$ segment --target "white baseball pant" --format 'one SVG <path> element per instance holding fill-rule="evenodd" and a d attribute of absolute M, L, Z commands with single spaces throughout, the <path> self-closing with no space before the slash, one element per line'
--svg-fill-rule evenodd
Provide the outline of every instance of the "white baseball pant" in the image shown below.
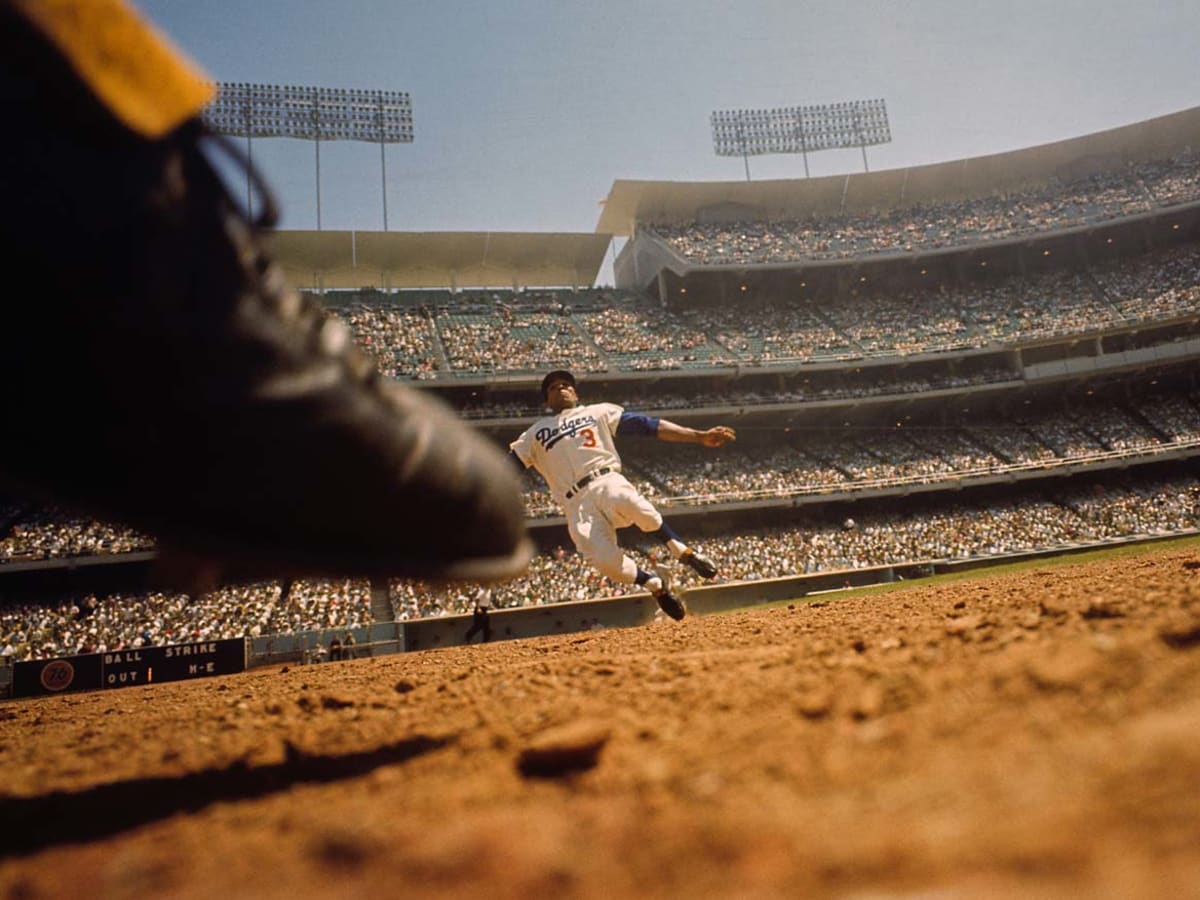
<path fill-rule="evenodd" d="M 613 472 L 598 479 L 566 503 L 565 514 L 570 535 L 577 549 L 604 575 L 618 582 L 632 584 L 636 581 L 637 565 L 618 544 L 616 529 L 635 525 L 644 532 L 657 531 L 663 524 L 662 515 L 633 486 L 621 473 Z"/>

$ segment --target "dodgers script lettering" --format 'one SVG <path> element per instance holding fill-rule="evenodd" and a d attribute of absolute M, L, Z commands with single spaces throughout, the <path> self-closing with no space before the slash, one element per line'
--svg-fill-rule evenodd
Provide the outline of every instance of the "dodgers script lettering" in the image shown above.
<path fill-rule="evenodd" d="M 567 437 L 574 437 L 583 429 L 597 425 L 595 417 L 589 414 L 563 420 L 558 427 L 544 427 L 537 430 L 535 437 L 543 446 L 546 450 L 550 450 L 557 442 Z"/>

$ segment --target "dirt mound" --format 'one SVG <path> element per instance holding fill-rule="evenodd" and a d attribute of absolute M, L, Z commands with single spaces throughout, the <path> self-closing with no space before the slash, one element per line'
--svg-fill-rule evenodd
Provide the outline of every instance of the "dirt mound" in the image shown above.
<path fill-rule="evenodd" d="M 1120 561 L 1067 565 L 1011 575 L 620 630 L 486 645 L 8 704 L 1 707 L 0 888 L 7 897 L 392 896 L 584 897 L 973 896 L 1200 897 L 1200 570 L 1192 553 L 1159 551 Z"/>

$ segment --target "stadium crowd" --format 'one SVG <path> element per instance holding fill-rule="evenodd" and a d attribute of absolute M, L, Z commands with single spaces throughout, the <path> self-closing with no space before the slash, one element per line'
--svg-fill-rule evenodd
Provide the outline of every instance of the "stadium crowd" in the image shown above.
<path fill-rule="evenodd" d="M 1078 545 L 1128 537 L 1186 532 L 1200 528 L 1200 482 L 1194 476 L 1142 477 L 1128 473 L 1070 489 L 1011 491 L 999 499 L 948 503 L 900 512 L 861 512 L 856 520 L 808 518 L 786 528 L 778 527 L 703 539 L 704 551 L 721 562 L 720 584 L 852 568 L 934 560 L 956 560 Z M 296 582 L 285 600 L 277 583 L 226 588 L 197 599 L 169 594 L 86 596 L 56 605 L 0 604 L 0 654 L 12 661 L 202 640 L 358 628 L 371 622 L 369 586 L 364 579 L 333 582 Z M 621 595 L 638 589 L 604 580 L 572 550 L 561 548 L 535 558 L 525 576 L 494 587 L 494 605 L 500 609 Z M 435 586 L 416 581 L 394 581 L 389 591 L 395 620 L 470 613 L 474 586 Z M 673 577 L 683 586 L 697 583 L 690 570 L 672 564 Z M 632 550 L 653 565 L 647 549 Z"/>
<path fill-rule="evenodd" d="M 789 379 L 790 386 L 755 390 L 702 391 L 688 394 L 665 392 L 655 386 L 635 394 L 614 393 L 610 399 L 626 408 L 644 411 L 662 411 L 702 408 L 737 409 L 756 406 L 781 405 L 830 400 L 926 393 L 932 391 L 1016 381 L 1022 377 L 1014 368 L 986 368 L 971 374 L 931 373 L 926 375 L 900 374 L 891 368 L 831 372 L 823 379 L 808 377 Z M 458 408 L 461 415 L 471 419 L 533 419 L 543 414 L 543 408 L 536 402 L 497 401 L 489 402 L 477 400 Z"/>
<path fill-rule="evenodd" d="M 1090 270 L 1036 271 L 1014 276 L 976 278 L 924 291 L 892 291 L 863 282 L 835 297 L 804 292 L 790 297 L 747 296 L 741 303 L 668 309 L 633 292 L 612 290 L 506 293 L 462 298 L 444 294 L 439 302 L 400 307 L 356 293 L 349 299 L 331 293 L 322 299 L 350 325 L 358 341 L 375 355 L 386 375 L 423 380 L 540 371 L 571 358 L 577 371 L 588 373 L 734 367 L 901 356 L 1002 345 L 1016 341 L 1093 332 L 1099 329 L 1193 316 L 1200 296 L 1200 248 L 1187 244 L 1139 256 L 1096 262 Z"/>
<path fill-rule="evenodd" d="M 421 380 L 433 378 L 438 369 L 444 369 L 444 355 L 439 352 L 433 319 L 424 311 L 402 311 L 395 308 L 371 307 L 361 303 L 337 306 L 331 310 L 350 326 L 359 345 L 374 356 L 382 374 L 389 377 L 411 378 Z"/>
<path fill-rule="evenodd" d="M 99 521 L 54 507 L 29 507 L 18 503 L 0 507 L 0 521 L 5 523 L 0 539 L 0 564 L 51 558 L 117 554 L 154 549 L 154 542 L 151 538 L 119 525 Z"/>
<path fill-rule="evenodd" d="M 158 591 L 140 595 L 86 595 L 55 605 L 8 603 L 0 605 L 0 653 L 16 661 L 60 655 L 99 653 L 149 646 L 361 627 L 372 622 L 368 583 L 360 579 L 295 581 L 284 598 L 279 582 L 225 587 L 199 598 Z"/>
<path fill-rule="evenodd" d="M 671 448 L 668 453 L 651 444 L 638 454 L 638 444 L 626 444 L 626 474 L 661 507 L 785 497 L 811 493 L 846 492 L 887 485 L 927 483 L 1041 467 L 1075 465 L 1118 455 L 1138 455 L 1175 445 L 1200 444 L 1200 393 L 1189 398 L 1175 395 L 1145 400 L 1133 412 L 1106 401 L 1075 404 L 1073 408 L 979 426 L 916 427 L 790 428 L 778 435 L 790 443 L 751 447 L 740 443 L 715 455 L 693 447 Z M 529 511 L 555 511 L 547 493 Z"/>
<path fill-rule="evenodd" d="M 885 485 L 933 482 L 1038 467 L 1073 465 L 1117 455 L 1140 455 L 1166 447 L 1200 442 L 1200 392 L 1140 398 L 1135 407 L 1126 408 L 1104 399 L 985 425 L 815 428 L 782 428 L 766 443 L 742 442 L 715 455 L 695 446 L 664 449 L 654 442 L 627 441 L 622 445 L 626 474 L 642 493 L 664 508 L 857 490 Z M 121 527 L 91 520 L 60 510 L 33 508 L 23 515 L 20 507 L 9 507 L 4 520 L 10 524 L 0 541 L 0 564 L 40 559 L 110 554 L 154 549 L 153 540 Z M 536 519 L 562 515 L 541 478 L 526 470 L 522 483 L 528 517 Z"/>
<path fill-rule="evenodd" d="M 1200 270 L 1200 248 L 1190 246 L 1156 251 L 1141 258 L 1136 266 L 1118 260 L 1098 265 L 1092 272 L 1106 296 L 1127 320 L 1149 320 L 1169 318 L 1200 308 L 1200 284 L 1197 275 Z"/>
<path fill-rule="evenodd" d="M 841 258 L 929 250 L 1026 236 L 1151 212 L 1155 208 L 1200 200 L 1200 181 L 1195 176 L 1196 160 L 1190 152 L 1179 157 L 1132 166 L 1122 171 L 1096 174 L 1066 184 L 1056 180 L 1039 188 L 906 208 L 766 223 L 756 222 L 646 226 L 688 260 L 708 265 L 744 265 Z"/>

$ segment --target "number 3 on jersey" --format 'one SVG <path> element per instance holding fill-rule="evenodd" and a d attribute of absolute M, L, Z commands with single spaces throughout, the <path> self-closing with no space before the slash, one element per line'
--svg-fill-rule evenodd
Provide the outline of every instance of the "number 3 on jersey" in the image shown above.
<path fill-rule="evenodd" d="M 589 448 L 593 448 L 597 446 L 596 437 L 594 430 L 590 428 L 585 428 L 579 432 L 583 439 L 582 447 Z"/>

